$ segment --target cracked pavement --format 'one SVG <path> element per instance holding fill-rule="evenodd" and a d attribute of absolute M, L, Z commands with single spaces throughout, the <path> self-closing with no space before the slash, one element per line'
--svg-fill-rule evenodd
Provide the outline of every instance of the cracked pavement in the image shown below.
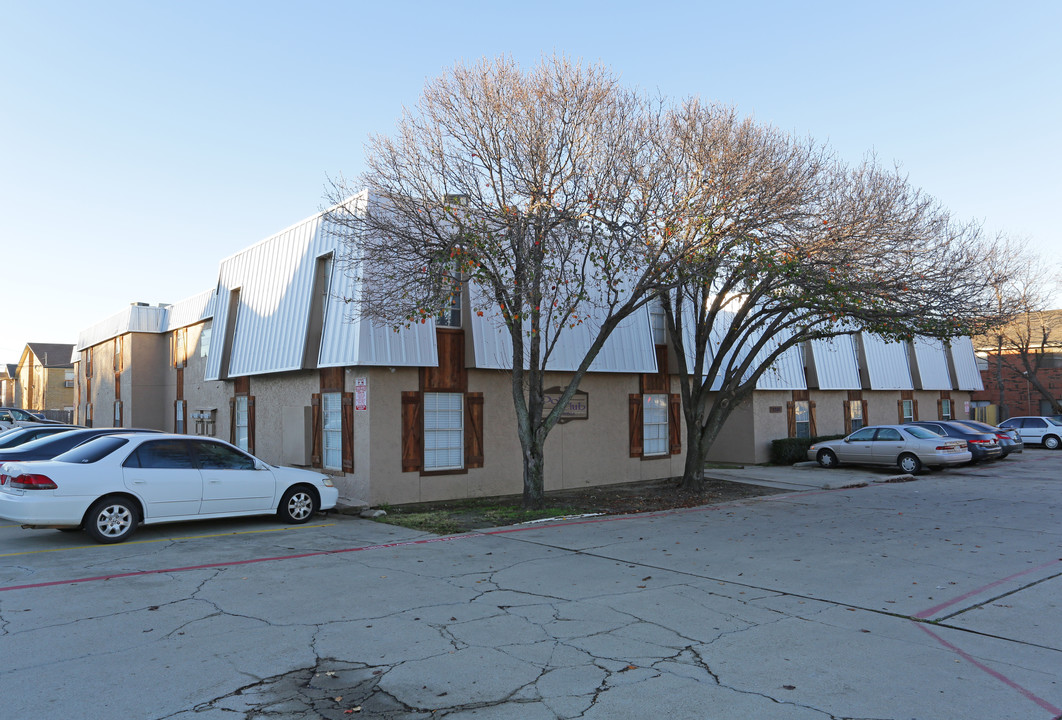
<path fill-rule="evenodd" d="M 1062 713 L 1062 453 L 1032 449 L 997 464 L 923 475 L 917 482 L 767 496 L 732 504 L 643 516 L 575 520 L 442 539 L 353 517 L 328 515 L 300 528 L 281 527 L 267 518 L 142 528 L 132 543 L 96 547 L 80 534 L 24 530 L 0 523 L 0 700 L 4 716 L 200 720 L 244 718 L 541 719 L 689 718 L 1053 720 Z"/>

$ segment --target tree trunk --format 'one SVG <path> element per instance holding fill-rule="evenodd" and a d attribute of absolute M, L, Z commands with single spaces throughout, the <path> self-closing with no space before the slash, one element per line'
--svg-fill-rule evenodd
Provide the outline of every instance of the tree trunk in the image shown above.
<path fill-rule="evenodd" d="M 544 452 L 543 443 L 533 436 L 525 442 L 525 438 L 521 437 L 523 468 L 523 508 L 528 509 L 538 509 L 544 506 Z"/>
<path fill-rule="evenodd" d="M 700 431 L 693 423 L 687 423 L 687 449 L 683 474 L 680 487 L 683 491 L 701 491 L 704 487 L 704 467 L 705 461 Z"/>

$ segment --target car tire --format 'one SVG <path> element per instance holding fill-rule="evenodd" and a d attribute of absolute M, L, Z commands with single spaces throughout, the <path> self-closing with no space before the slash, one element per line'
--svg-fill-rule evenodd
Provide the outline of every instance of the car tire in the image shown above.
<path fill-rule="evenodd" d="M 288 489 L 283 495 L 279 504 L 277 513 L 281 520 L 290 524 L 301 524 L 309 521 L 317 511 L 319 503 L 316 494 L 306 485 L 297 485 Z"/>
<path fill-rule="evenodd" d="M 120 496 L 103 497 L 92 505 L 85 517 L 83 526 L 88 535 L 99 543 L 110 544 L 125 541 L 135 533 L 140 519 L 139 507 L 128 498 Z"/>
<path fill-rule="evenodd" d="M 835 453 L 831 450 L 827 449 L 823 449 L 818 452 L 816 459 L 820 466 L 824 468 L 831 469 L 836 468 L 839 464 Z"/>
<path fill-rule="evenodd" d="M 900 455 L 897 461 L 898 468 L 908 474 L 914 475 L 920 472 L 922 468 L 922 462 L 914 455 L 909 453 L 905 453 Z"/>
<path fill-rule="evenodd" d="M 1045 448 L 1050 450 L 1054 450 L 1059 448 L 1060 444 L 1062 444 L 1059 437 L 1052 435 L 1045 435 L 1042 442 Z"/>

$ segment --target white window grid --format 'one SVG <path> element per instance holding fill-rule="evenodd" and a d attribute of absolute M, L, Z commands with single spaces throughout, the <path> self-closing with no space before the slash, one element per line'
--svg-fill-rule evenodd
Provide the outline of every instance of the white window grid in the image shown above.
<path fill-rule="evenodd" d="M 862 412 L 862 402 L 858 400 L 849 401 L 851 424 L 851 430 L 854 431 L 863 428 L 865 424 Z"/>
<path fill-rule="evenodd" d="M 647 456 L 668 454 L 668 394 L 643 394 L 643 455 Z"/>
<path fill-rule="evenodd" d="M 941 420 L 948 420 L 952 419 L 952 408 L 950 399 L 941 399 Z"/>
<path fill-rule="evenodd" d="M 798 438 L 811 438 L 810 425 L 810 408 L 809 401 L 794 401 L 795 427 L 795 436 Z"/>
<path fill-rule="evenodd" d="M 245 451 L 249 451 L 249 431 L 248 396 L 236 396 L 235 401 L 235 445 Z"/>
<path fill-rule="evenodd" d="M 914 422 L 913 400 L 902 400 L 902 413 L 904 422 Z"/>
<path fill-rule="evenodd" d="M 424 393 L 424 470 L 438 470 L 459 469 L 464 467 L 463 395 L 459 393 Z"/>
<path fill-rule="evenodd" d="M 340 392 L 327 392 L 321 394 L 322 434 L 322 461 L 324 469 L 337 470 L 342 470 L 342 423 L 341 402 L 342 398 Z"/>

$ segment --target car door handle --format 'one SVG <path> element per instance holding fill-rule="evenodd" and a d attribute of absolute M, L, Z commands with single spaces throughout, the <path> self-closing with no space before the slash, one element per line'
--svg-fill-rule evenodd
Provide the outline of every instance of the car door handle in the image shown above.
<path fill-rule="evenodd" d="M 221 482 L 221 480 L 215 479 L 210 479 L 208 482 L 212 484 L 220 484 Z"/>
<path fill-rule="evenodd" d="M 133 480 L 132 483 L 135 484 L 146 484 L 146 481 L 144 480 Z"/>

